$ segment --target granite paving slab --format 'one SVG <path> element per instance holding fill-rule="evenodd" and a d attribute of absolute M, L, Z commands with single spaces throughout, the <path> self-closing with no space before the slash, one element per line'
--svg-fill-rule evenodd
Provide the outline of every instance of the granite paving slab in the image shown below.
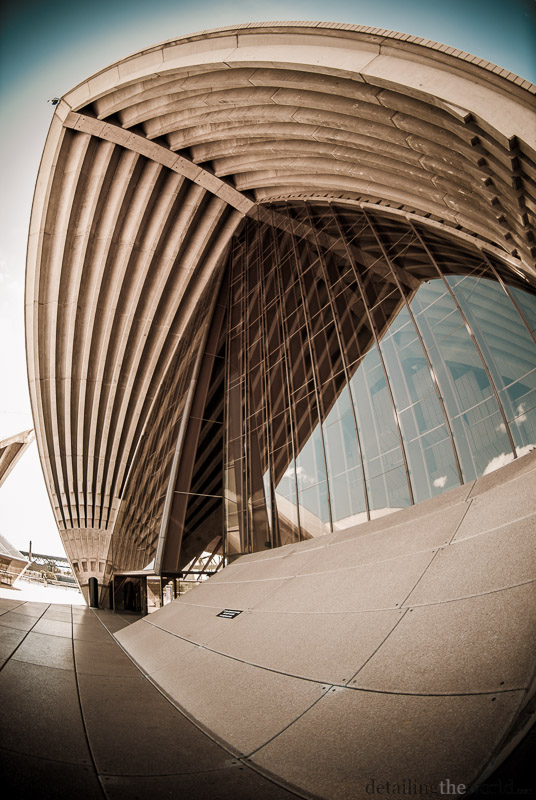
<path fill-rule="evenodd" d="M 400 787 L 394 793 L 404 796 L 401 786 L 408 780 L 422 789 L 411 794 L 429 800 L 440 795 L 440 782 L 448 779 L 454 784 L 470 785 L 497 744 L 525 696 L 524 692 L 503 693 L 496 696 L 482 695 L 446 697 L 399 695 L 358 691 L 341 688 L 332 690 L 291 726 L 252 756 L 251 760 L 307 792 L 333 800 L 361 800 L 379 793 L 373 788 L 382 785 L 384 795 L 387 781 Z M 476 728 L 480 736 L 473 736 Z"/>
<path fill-rule="evenodd" d="M 34 664 L 62 669 L 73 669 L 73 659 L 72 640 L 63 636 L 49 635 L 33 631 L 29 632 L 21 645 L 13 656 L 15 660 Z"/>
<path fill-rule="evenodd" d="M 136 677 L 99 676 L 83 674 L 78 675 L 82 709 L 89 739 L 98 772 L 103 775 L 110 774 L 115 775 L 148 776 L 194 772 L 204 769 L 214 769 L 225 764 L 230 755 L 212 741 L 179 712 L 139 671 Z"/>
<path fill-rule="evenodd" d="M 2 696 L 2 713 L 0 717 L 0 741 L 16 752 L 49 760 L 75 764 L 90 765 L 91 761 L 81 716 L 74 671 L 29 663 L 10 659 L 0 673 L 0 692 Z"/>

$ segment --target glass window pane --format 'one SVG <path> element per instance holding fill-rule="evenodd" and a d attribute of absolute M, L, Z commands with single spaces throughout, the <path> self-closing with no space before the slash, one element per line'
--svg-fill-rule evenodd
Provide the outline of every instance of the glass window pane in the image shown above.
<path fill-rule="evenodd" d="M 298 490 L 305 489 L 326 479 L 323 456 L 322 440 L 320 427 L 316 426 L 309 438 L 296 457 L 296 473 L 298 485 Z"/>
<path fill-rule="evenodd" d="M 406 474 L 405 467 L 401 465 L 381 474 L 371 477 L 367 481 L 367 488 L 369 499 L 371 519 L 387 514 L 410 505 L 410 499 L 409 488 Z"/>
<path fill-rule="evenodd" d="M 327 486 L 325 481 L 315 486 L 299 490 L 299 503 L 300 527 L 304 536 L 308 538 L 323 535 L 330 532 L 330 519 Z"/>
<path fill-rule="evenodd" d="M 394 328 L 381 343 L 381 347 L 399 419 L 415 501 L 421 501 L 459 484 L 456 461 L 443 411 L 422 346 L 408 309 L 404 308 L 396 317 Z M 440 468 L 438 472 L 436 460 L 428 451 L 433 442 L 435 447 L 438 439 L 443 442 L 441 449 Z"/>
<path fill-rule="evenodd" d="M 465 483 L 482 474 L 494 458 L 501 453 L 513 455 L 506 432 L 500 428 L 501 417 L 490 382 L 481 359 L 461 316 L 457 310 L 453 298 L 432 285 L 444 283 L 439 278 L 424 287 L 425 299 L 421 303 L 420 288 L 411 304 L 432 365 L 451 423 Z M 428 302 L 433 293 L 436 298 L 432 303 Z"/>
<path fill-rule="evenodd" d="M 519 306 L 531 330 L 536 331 L 536 294 L 524 291 L 516 287 L 508 287 L 515 301 Z"/>
<path fill-rule="evenodd" d="M 525 403 L 533 405 L 527 395 L 536 388 L 536 345 L 510 299 L 498 282 L 486 278 L 467 277 L 461 284 L 457 284 L 453 289 L 462 310 L 467 319 L 480 348 L 499 394 L 507 419 L 512 419 L 523 413 L 521 396 L 525 397 Z M 450 275 L 446 280 L 450 283 L 454 280 Z"/>
<path fill-rule="evenodd" d="M 478 249 L 425 228 L 419 233 L 404 220 L 341 205 L 325 205 L 295 201 L 274 206 L 275 227 L 249 219 L 234 240 L 230 262 L 225 421 L 226 504 L 228 548 L 262 548 L 266 539 L 277 545 L 357 524 L 369 516 L 376 517 L 410 504 L 430 498 L 459 484 L 458 457 L 465 482 L 513 459 L 509 431 L 519 456 L 536 442 L 536 349 L 521 312 L 531 328 L 536 328 L 536 289 L 495 259 L 493 271 Z"/>
<path fill-rule="evenodd" d="M 359 524 L 367 519 L 366 506 L 364 491 L 363 475 L 360 467 L 330 478 L 330 494 L 331 498 L 334 530 L 338 530 Z"/>

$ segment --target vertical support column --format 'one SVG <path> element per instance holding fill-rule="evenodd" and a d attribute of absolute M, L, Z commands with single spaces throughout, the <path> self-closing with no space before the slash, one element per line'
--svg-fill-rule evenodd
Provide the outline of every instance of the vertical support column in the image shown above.
<path fill-rule="evenodd" d="M 98 582 L 96 577 L 90 577 L 88 583 L 89 605 L 92 608 L 99 608 L 98 587 Z"/>
<path fill-rule="evenodd" d="M 346 383 L 351 400 L 351 411 L 361 464 L 361 472 L 366 514 L 369 521 L 370 519 L 370 508 L 364 468 L 364 462 L 360 436 L 355 407 L 352 396 L 346 349 L 344 346 L 340 326 L 340 322 L 337 311 L 331 283 L 326 266 L 325 258 L 322 252 L 318 241 L 318 237 L 311 216 L 309 207 L 306 203 L 306 211 L 310 227 L 313 233 L 320 260 L 323 275 L 328 295 L 331 312 L 335 327 L 338 344 L 342 360 Z M 329 212 L 334 219 L 335 213 L 330 203 L 329 205 Z M 329 484 L 329 474 L 328 476 L 328 486 Z"/>
<path fill-rule="evenodd" d="M 435 371 L 432 366 L 432 364 L 414 315 L 398 276 L 395 267 L 371 218 L 364 208 L 363 213 L 376 239 L 381 250 L 386 263 L 389 268 L 394 281 L 402 298 L 417 335 L 421 347 L 431 376 L 434 387 L 446 424 L 454 457 L 457 472 L 460 486 L 464 481 L 459 456 L 453 433 L 450 419 L 447 413 L 443 397 L 440 390 Z"/>
<path fill-rule="evenodd" d="M 339 218 L 334 213 L 334 218 L 337 225 L 339 236 L 344 245 L 346 251 L 348 262 L 351 266 L 362 300 L 370 330 L 375 343 L 390 399 L 403 460 L 409 492 L 410 504 L 413 505 L 415 501 L 412 484 L 410 478 L 407 455 L 394 400 L 393 392 L 385 364 L 380 344 L 380 337 L 378 332 L 367 300 L 367 296 L 359 270 L 341 226 Z"/>
<path fill-rule="evenodd" d="M 276 233 L 275 212 L 271 211 L 270 218 L 272 233 L 272 240 L 274 249 L 275 271 L 275 286 L 276 300 L 280 314 L 280 322 L 283 333 L 281 346 L 282 360 L 285 376 L 285 397 L 289 410 L 290 433 L 291 443 L 292 461 L 294 466 L 293 473 L 293 480 L 296 502 L 296 522 L 300 539 L 304 538 L 302 534 L 302 529 L 300 517 L 299 498 L 296 471 L 296 428 L 295 409 L 291 401 L 291 382 L 290 371 L 289 338 L 286 318 L 284 312 L 284 303 L 280 264 L 281 264 L 281 255 Z M 275 494 L 275 480 L 274 482 L 274 506 L 277 514 L 277 500 Z"/>
<path fill-rule="evenodd" d="M 309 305 L 307 301 L 307 294 L 302 271 L 302 266 L 299 259 L 296 238 L 295 224 L 288 210 L 288 204 L 286 204 L 286 214 L 291 240 L 291 245 L 304 311 L 305 326 L 311 362 L 312 375 L 318 416 L 321 448 L 326 488 L 330 531 L 333 531 L 333 517 L 327 463 L 324 432 L 322 425 L 323 419 L 317 362 L 314 347 Z M 323 263 L 315 236 L 314 242 L 319 262 Z M 298 507 L 300 504 L 300 498 L 299 493 L 297 497 Z"/>

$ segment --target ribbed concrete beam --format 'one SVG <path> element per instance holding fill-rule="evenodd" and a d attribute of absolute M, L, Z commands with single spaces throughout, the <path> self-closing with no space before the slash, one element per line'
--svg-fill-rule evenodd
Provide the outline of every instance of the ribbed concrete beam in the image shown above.
<path fill-rule="evenodd" d="M 246 213 L 253 207 L 254 203 L 246 197 L 218 178 L 179 155 L 172 154 L 169 150 L 134 133 L 127 133 L 120 127 L 113 125 L 101 123 L 93 118 L 70 112 L 64 122 L 65 127 L 93 135 L 105 141 L 120 145 L 133 152 L 147 157 L 152 161 L 168 168 L 224 200 L 231 206 L 242 213 Z"/>
<path fill-rule="evenodd" d="M 30 381 L 32 396 L 43 421 L 42 456 L 60 529 L 99 532 L 109 530 L 119 506 L 118 495 L 147 412 L 158 391 L 183 330 L 243 213 L 200 185 L 153 159 L 87 132 L 64 128 L 52 185 L 50 202 L 42 230 L 32 232 L 40 249 L 42 269 L 38 277 L 27 271 L 37 302 L 28 306 L 29 328 L 39 341 Z M 75 539 L 67 536 L 66 547 L 72 558 L 80 561 L 87 548 L 74 545 Z M 226 187 L 217 178 L 217 191 Z"/>
<path fill-rule="evenodd" d="M 536 168 L 533 107 L 535 86 L 495 66 L 442 45 L 377 29 L 326 23 L 267 23 L 241 26 L 174 39 L 125 58 L 79 85 L 63 97 L 55 110 L 37 181 L 29 236 L 26 300 L 29 381 L 38 445 L 59 528 L 102 540 L 113 529 L 127 475 L 135 463 L 142 433 L 197 305 L 213 281 L 232 235 L 244 214 L 256 213 L 257 204 L 296 197 L 336 198 L 359 204 L 375 204 L 440 225 L 502 252 L 515 267 L 535 274 Z M 86 550 L 70 533 L 65 544 L 81 559 Z"/>
<path fill-rule="evenodd" d="M 298 192 L 309 193 L 320 185 L 326 195 L 376 202 L 379 198 L 397 207 L 472 230 L 520 258 L 531 268 L 535 254 L 531 231 L 535 206 L 533 186 L 534 150 L 533 85 L 482 60 L 425 40 L 362 27 L 313 23 L 280 25 L 273 23 L 209 32 L 167 42 L 123 60 L 78 87 L 63 98 L 67 109 L 89 109 L 101 120 L 112 118 L 126 130 L 142 130 L 146 139 L 159 139 L 169 149 L 192 156 L 194 161 L 262 201 Z M 285 150 L 288 143 L 297 145 L 300 157 L 296 159 Z"/>

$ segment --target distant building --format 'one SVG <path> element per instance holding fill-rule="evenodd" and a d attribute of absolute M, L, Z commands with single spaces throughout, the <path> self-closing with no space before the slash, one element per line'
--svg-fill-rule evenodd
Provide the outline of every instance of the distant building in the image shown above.
<path fill-rule="evenodd" d="M 22 551 L 22 555 L 26 558 L 31 559 L 29 569 L 36 577 L 43 578 L 56 583 L 71 586 L 78 588 L 78 584 L 72 570 L 71 565 L 67 558 L 59 556 L 48 555 L 25 551 Z"/>
<path fill-rule="evenodd" d="M 5 537 L 0 534 L 0 584 L 10 586 L 25 572 L 29 565 L 28 559 L 13 546 Z"/>

